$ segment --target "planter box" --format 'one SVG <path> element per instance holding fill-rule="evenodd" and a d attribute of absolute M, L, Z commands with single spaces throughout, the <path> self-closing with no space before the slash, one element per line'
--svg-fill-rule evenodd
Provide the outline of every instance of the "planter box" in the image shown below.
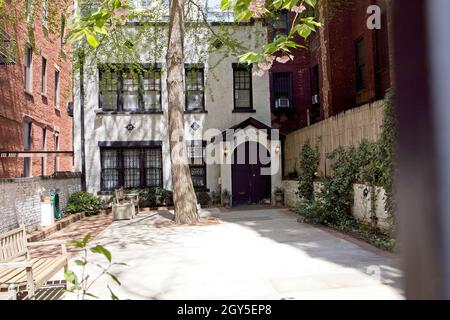
<path fill-rule="evenodd" d="M 77 213 L 68 216 L 47 227 L 41 229 L 28 235 L 27 238 L 28 242 L 33 242 L 40 241 L 44 239 L 50 235 L 64 228 L 72 223 L 73 223 L 82 219 L 85 217 L 85 213 Z"/>

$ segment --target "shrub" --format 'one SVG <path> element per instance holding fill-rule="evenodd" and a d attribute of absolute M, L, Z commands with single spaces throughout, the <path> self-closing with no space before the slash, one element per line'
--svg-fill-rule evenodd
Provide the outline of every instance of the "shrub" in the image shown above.
<path fill-rule="evenodd" d="M 212 203 L 215 205 L 217 205 L 221 203 L 221 195 L 220 191 L 214 191 L 211 193 Z"/>
<path fill-rule="evenodd" d="M 154 187 L 146 189 L 139 191 L 140 207 L 154 207 L 163 205 L 167 205 L 169 206 L 173 205 L 173 192 L 160 187 Z"/>
<path fill-rule="evenodd" d="M 83 212 L 87 215 L 96 215 L 99 211 L 101 206 L 101 202 L 99 198 L 89 193 L 85 192 L 76 192 L 71 194 L 69 198 L 68 203 L 64 210 L 66 213 L 71 214 Z"/>
<path fill-rule="evenodd" d="M 163 198 L 163 204 L 167 205 L 168 206 L 173 206 L 174 202 L 173 201 L 173 191 L 164 189 Z"/>
<path fill-rule="evenodd" d="M 298 192 L 299 196 L 306 200 L 312 200 L 314 197 L 314 187 L 313 185 L 315 178 L 318 165 L 318 157 L 317 153 L 311 146 L 309 141 L 306 141 L 302 148 L 300 155 L 300 161 L 301 171 L 298 179 L 299 183 Z"/>
<path fill-rule="evenodd" d="M 199 192 L 197 195 L 198 203 L 199 201 L 200 205 L 204 205 L 202 206 L 208 205 L 210 204 L 211 198 L 209 194 L 210 193 L 204 192 Z"/>

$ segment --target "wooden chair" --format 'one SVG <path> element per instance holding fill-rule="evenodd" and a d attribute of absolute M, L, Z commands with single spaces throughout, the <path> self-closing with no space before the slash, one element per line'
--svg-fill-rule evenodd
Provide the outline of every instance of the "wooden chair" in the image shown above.
<path fill-rule="evenodd" d="M 68 256 L 64 240 L 53 240 L 41 242 L 27 242 L 25 225 L 21 227 L 0 235 L 0 294 L 7 292 L 15 297 L 18 291 L 27 291 L 27 298 L 34 297 L 36 289 L 45 285 L 49 279 L 59 272 L 62 268 L 66 269 L 68 265 Z M 29 251 L 29 247 L 44 246 L 48 245 L 60 245 L 62 254 L 54 257 L 32 258 Z"/>
<path fill-rule="evenodd" d="M 115 189 L 114 193 L 115 197 L 115 203 L 112 208 L 113 213 L 118 210 L 119 207 L 121 211 L 125 210 L 124 208 L 128 208 L 127 203 L 131 204 L 131 212 L 128 214 L 131 216 L 130 219 L 134 218 L 136 214 L 136 209 L 134 208 L 138 207 L 137 212 L 138 214 L 140 209 L 139 206 L 139 195 L 137 194 L 125 194 L 124 190 L 122 186 L 121 188 Z M 123 214 L 120 215 L 124 216 Z"/>

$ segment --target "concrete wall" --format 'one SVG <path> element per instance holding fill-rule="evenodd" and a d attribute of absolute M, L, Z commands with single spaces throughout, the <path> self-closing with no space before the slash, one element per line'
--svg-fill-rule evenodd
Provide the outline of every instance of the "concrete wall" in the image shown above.
<path fill-rule="evenodd" d="M 366 224 L 371 224 L 371 207 L 372 205 L 370 187 L 362 184 L 354 184 L 354 203 L 351 211 L 353 216 L 359 221 Z M 385 209 L 385 192 L 383 188 L 377 187 L 375 191 L 376 202 L 375 206 L 376 206 L 375 210 L 378 221 L 378 227 L 384 230 L 391 229 L 393 222 Z M 298 180 L 283 180 L 283 187 L 285 190 L 285 205 L 292 208 L 298 206 L 302 199 L 297 195 L 298 187 Z M 320 188 L 321 184 L 317 181 L 314 185 L 316 193 Z"/>
<path fill-rule="evenodd" d="M 299 157 L 301 149 L 304 143 L 309 140 L 312 146 L 317 148 L 320 156 L 319 171 L 321 175 L 329 176 L 331 163 L 325 156 L 339 147 L 356 146 L 364 139 L 371 141 L 375 141 L 379 139 L 382 131 L 381 126 L 383 121 L 384 99 L 379 101 L 356 108 L 327 119 L 311 126 L 296 131 L 288 135 L 285 142 L 284 153 L 285 175 L 295 167 L 299 172 L 300 168 Z"/>
<path fill-rule="evenodd" d="M 41 217 L 41 206 L 40 208 L 41 195 L 55 189 L 59 190 L 60 209 L 64 208 L 71 193 L 81 190 L 81 184 L 80 175 L 76 173 L 61 173 L 54 177 L 41 177 L 14 179 L 0 179 L 0 234 L 17 227 L 21 224 L 25 224 L 30 231 L 34 226 L 39 226 Z"/>

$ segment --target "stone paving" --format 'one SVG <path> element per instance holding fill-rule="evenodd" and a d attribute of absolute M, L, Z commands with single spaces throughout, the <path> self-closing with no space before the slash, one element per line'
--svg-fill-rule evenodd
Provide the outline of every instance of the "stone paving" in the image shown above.
<path fill-rule="evenodd" d="M 118 266 L 113 269 L 123 284 L 119 287 L 110 278 L 103 278 L 93 286 L 91 292 L 103 299 L 109 299 L 108 284 L 120 299 L 403 299 L 400 287 L 401 275 L 395 258 L 376 250 L 360 246 L 319 228 L 297 222 L 297 216 L 285 209 L 259 208 L 255 210 L 221 210 L 217 209 L 203 210 L 201 215 L 217 217 L 222 222 L 203 226 L 166 226 L 160 223 L 171 215 L 167 212 L 153 212 L 141 213 L 135 220 L 114 222 L 100 233 L 93 243 L 101 243 L 112 252 L 114 261 L 128 263 L 126 267 Z M 91 262 L 104 264 L 105 260 L 102 256 L 90 255 Z M 87 270 L 93 277 L 97 273 L 96 266 Z M 70 268 L 79 273 L 72 259 Z M 73 295 L 67 294 L 64 299 L 73 299 Z"/>
<path fill-rule="evenodd" d="M 87 234 L 91 234 L 94 238 L 113 222 L 111 214 L 100 214 L 98 215 L 86 217 L 81 220 L 71 224 L 61 230 L 54 233 L 42 241 L 51 240 L 65 240 L 68 242 L 81 239 Z M 51 255 L 54 255 L 55 250 L 59 250 L 59 246 L 43 246 L 41 247 L 34 247 L 30 250 L 33 258 Z M 67 250 L 70 255 L 75 255 L 79 250 L 76 248 L 68 246 Z"/>

